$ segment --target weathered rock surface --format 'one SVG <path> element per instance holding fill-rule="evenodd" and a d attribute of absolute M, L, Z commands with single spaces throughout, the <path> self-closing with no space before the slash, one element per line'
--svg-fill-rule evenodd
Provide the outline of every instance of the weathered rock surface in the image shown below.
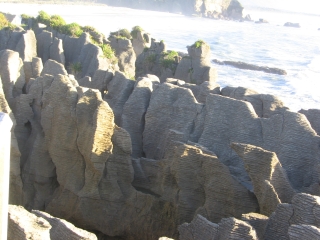
<path fill-rule="evenodd" d="M 268 217 L 261 214 L 255 213 L 250 213 L 246 214 L 243 214 L 241 218 L 241 220 L 246 222 L 250 224 L 255 230 L 257 234 L 258 239 L 265 239 L 265 236 L 264 236 L 267 224 L 268 224 L 269 219 Z"/>
<path fill-rule="evenodd" d="M 230 168 L 231 173 L 250 189 L 250 180 L 244 168 L 242 160 L 232 151 L 229 146 L 231 142 L 239 142 L 254 145 L 276 153 L 282 166 L 285 170 L 288 176 L 291 186 L 296 190 L 301 190 L 316 183 L 318 178 L 319 154 L 318 148 L 319 138 L 311 127 L 305 116 L 301 114 L 288 111 L 284 111 L 284 113 L 274 115 L 269 118 L 258 118 L 251 104 L 247 102 L 236 100 L 213 94 L 209 94 L 205 105 L 206 113 L 202 135 L 197 142 L 210 150 L 216 153 L 219 159 Z"/>
<path fill-rule="evenodd" d="M 35 35 L 33 31 L 31 30 L 24 31 L 23 29 L 15 29 L 14 31 L 2 29 L 1 31 L 0 29 L 0 51 L 2 50 L 9 49 L 18 52 L 20 57 L 23 61 L 32 61 L 32 58 L 37 56 L 37 44 Z"/>
<path fill-rule="evenodd" d="M 312 127 L 317 133 L 319 136 L 320 134 L 320 110 L 318 109 L 312 109 L 306 110 L 302 109 L 298 112 L 305 115 L 309 121 Z"/>
<path fill-rule="evenodd" d="M 125 104 L 129 98 L 134 88 L 135 83 L 136 82 L 126 78 L 121 72 L 115 72 L 113 79 L 109 82 L 107 86 L 108 92 L 104 97 L 104 99 L 109 105 L 113 111 L 115 118 L 115 123 L 119 126 L 121 126 L 121 118 L 123 110 L 123 108 Z"/>
<path fill-rule="evenodd" d="M 97 89 L 102 93 L 108 89 L 107 87 L 109 83 L 112 79 L 113 77 L 113 73 L 109 71 L 101 70 L 100 69 L 96 71 L 92 79 L 90 79 L 92 78 L 87 76 L 78 80 L 79 85 L 83 87 L 95 89 Z"/>
<path fill-rule="evenodd" d="M 277 97 L 269 94 L 260 94 L 257 92 L 253 90 L 246 88 L 240 87 L 234 88 L 236 87 L 228 87 L 228 86 L 222 89 L 221 90 L 221 95 L 229 97 L 240 100 L 247 101 L 251 103 L 256 113 L 259 117 L 268 118 L 275 114 L 283 114 L 284 110 L 285 111 L 289 109 L 283 105 L 285 104 Z"/>
<path fill-rule="evenodd" d="M 189 83 L 193 83 L 199 85 L 206 81 L 215 83 L 217 77 L 217 73 L 216 69 L 211 66 L 211 55 L 210 46 L 206 43 L 202 42 L 199 46 L 193 45 L 188 47 L 188 52 L 189 56 L 183 57 L 179 63 L 175 72 L 174 77 L 185 81 Z"/>
<path fill-rule="evenodd" d="M 137 58 L 142 52 L 143 52 L 145 48 L 150 48 L 151 44 L 151 38 L 150 34 L 149 34 L 144 31 L 136 31 L 136 36 L 132 36 L 132 45 L 135 52 Z"/>
<path fill-rule="evenodd" d="M 276 74 L 281 75 L 287 75 L 287 73 L 285 70 L 273 67 L 264 66 L 260 66 L 243 62 L 239 61 L 220 61 L 216 59 L 214 59 L 213 62 L 220 65 L 228 65 L 241 69 L 258 71 L 262 71 L 268 73 Z"/>
<path fill-rule="evenodd" d="M 57 240 L 65 239 L 76 240 L 80 239 L 87 240 L 93 240 L 98 238 L 93 234 L 81 229 L 77 228 L 72 224 L 64 220 L 57 218 L 53 217 L 47 213 L 35 210 L 29 212 L 22 207 L 21 206 L 9 205 L 9 218 L 8 239 L 17 240 L 23 239 L 46 240 L 46 239 Z"/>
<path fill-rule="evenodd" d="M 76 227 L 72 224 L 62 219 L 56 218 L 52 216 L 47 213 L 36 210 L 34 210 L 31 212 L 35 215 L 44 219 L 51 225 L 50 234 L 50 239 L 53 240 L 69 239 L 72 240 L 94 240 L 98 238 L 94 234 L 78 228 Z"/>
<path fill-rule="evenodd" d="M 57 62 L 57 61 L 49 59 L 49 60 L 46 61 L 45 64 L 41 73 L 41 76 L 48 75 L 56 75 L 60 74 L 63 75 L 67 75 L 67 72 L 62 64 Z"/>
<path fill-rule="evenodd" d="M 116 55 L 118 59 L 118 63 L 120 71 L 124 72 L 127 77 L 132 79 L 135 75 L 135 69 L 136 55 L 134 49 L 130 40 L 128 39 L 119 39 L 115 37 L 111 37 L 111 46 L 114 50 L 115 48 Z"/>
<path fill-rule="evenodd" d="M 150 102 L 145 118 L 145 128 L 143 134 L 143 150 L 147 158 L 160 159 L 163 157 L 163 150 L 165 149 L 166 139 L 169 129 L 181 132 L 186 142 L 187 141 L 192 131 L 195 119 L 200 107 L 192 93 L 191 90 L 165 83 L 160 85 L 153 93 L 151 97 Z"/>
<path fill-rule="evenodd" d="M 285 171 L 282 167 L 275 153 L 267 151 L 261 148 L 250 145 L 237 143 L 232 143 L 231 146 L 234 151 L 241 157 L 245 164 L 246 171 L 247 171 L 253 184 L 253 190 L 258 200 L 261 214 L 268 216 L 274 211 L 279 203 L 290 203 L 293 196 L 295 192 L 290 185 L 286 175 Z"/>
<path fill-rule="evenodd" d="M 209 221 L 203 217 L 198 214 L 190 224 L 183 224 L 179 226 L 180 240 L 197 240 L 195 239 L 204 240 L 210 239 L 215 240 L 240 239 L 249 240 L 258 240 L 255 230 L 250 225 L 243 221 L 233 218 L 223 218 L 219 224 L 215 224 Z"/>
<path fill-rule="evenodd" d="M 123 107 L 123 112 L 121 118 L 121 127 L 128 131 L 130 135 L 132 143 L 132 158 L 139 158 L 143 156 L 143 137 L 142 135 L 144 130 L 145 122 L 145 114 L 146 114 L 152 92 L 154 87 L 154 83 L 149 78 L 145 77 L 140 79 L 139 79 L 137 83 L 135 84 L 134 89 L 128 100 L 126 102 Z"/>
<path fill-rule="evenodd" d="M 29 239 L 40 240 L 50 240 L 50 232 L 51 226 L 45 219 L 36 216 L 30 213 L 20 206 L 9 205 L 8 226 L 8 235 L 7 240 L 25 240 Z"/>

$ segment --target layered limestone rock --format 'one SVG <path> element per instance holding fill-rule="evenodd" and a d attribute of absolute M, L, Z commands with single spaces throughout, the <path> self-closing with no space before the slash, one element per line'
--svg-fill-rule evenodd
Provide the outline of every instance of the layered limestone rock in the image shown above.
<path fill-rule="evenodd" d="M 99 70 L 101 69 L 97 70 L 92 78 L 87 76 L 78 80 L 79 85 L 83 87 L 95 89 L 97 89 L 102 93 L 106 92 L 108 88 L 107 86 L 112 79 L 114 75 L 113 73 L 107 70 Z"/>
<path fill-rule="evenodd" d="M 292 204 L 283 203 L 279 204 L 276 210 L 269 218 L 262 215 L 252 213 L 243 215 L 242 217 L 242 221 L 232 218 L 222 219 L 219 224 L 212 223 L 201 215 L 197 215 L 189 224 L 185 223 L 179 226 L 180 239 L 211 239 L 215 240 L 222 239 L 279 239 L 283 240 L 300 239 L 319 239 L 320 233 L 318 217 L 319 202 L 319 197 L 306 194 L 297 194 L 293 197 Z"/>
<path fill-rule="evenodd" d="M 50 232 L 51 226 L 45 219 L 36 216 L 30 213 L 20 206 L 9 205 L 8 224 L 8 235 L 7 240 L 25 240 L 29 239 L 40 240 L 50 240 Z"/>
<path fill-rule="evenodd" d="M 37 44 L 35 35 L 33 31 L 31 30 L 23 31 L 25 30 L 17 28 L 13 31 L 4 29 L 0 30 L 0 51 L 2 50 L 9 49 L 18 52 L 20 57 L 23 61 L 29 62 L 32 61 L 32 58 L 37 56 Z"/>
<path fill-rule="evenodd" d="M 229 97 L 236 99 L 250 102 L 254 108 L 254 109 L 256 113 L 259 117 L 268 118 L 275 114 L 281 114 L 286 110 L 288 110 L 288 108 L 284 106 L 283 102 L 277 97 L 269 94 L 260 94 L 257 92 L 253 90 L 246 88 L 240 87 L 234 88 L 236 87 L 226 87 L 222 89 L 221 90 L 221 95 Z"/>
<path fill-rule="evenodd" d="M 192 45 L 193 46 L 188 46 L 188 53 L 189 55 L 182 58 L 178 65 L 174 75 L 175 78 L 183 80 L 187 82 L 187 83 L 191 83 L 199 85 L 206 81 L 214 83 L 217 77 L 217 73 L 216 69 L 211 66 L 211 53 L 210 46 L 206 43 L 202 41 L 199 41 Z"/>
<path fill-rule="evenodd" d="M 246 144 L 232 143 L 231 146 L 234 151 L 241 157 L 245 164 L 246 171 L 247 171 L 252 181 L 253 185 L 253 190 L 258 200 L 260 209 L 260 213 L 269 216 L 276 208 L 279 203 L 290 203 L 292 198 L 295 193 L 290 184 L 287 178 L 285 171 L 282 167 L 275 153 L 267 151 L 261 148 Z"/>
<path fill-rule="evenodd" d="M 109 105 L 113 111 L 115 118 L 115 122 L 118 126 L 122 126 L 121 119 L 121 117 L 123 112 L 123 108 L 125 104 L 129 98 L 134 88 L 135 83 L 136 82 L 129 79 L 127 79 L 125 75 L 120 72 L 115 72 L 115 74 L 111 81 L 109 82 L 107 86 L 108 92 L 104 97 L 104 99 Z"/>
<path fill-rule="evenodd" d="M 132 158 L 139 158 L 143 156 L 143 133 L 145 125 L 145 114 L 146 114 L 152 92 L 154 88 L 160 82 L 155 82 L 145 76 L 144 78 L 138 79 L 131 94 L 129 98 L 126 102 L 123 107 L 123 112 L 121 118 L 121 127 L 128 131 L 130 135 L 132 143 Z"/>
<path fill-rule="evenodd" d="M 9 205 L 9 215 L 8 240 L 25 240 L 29 239 L 38 240 L 44 240 L 48 239 L 55 240 L 65 239 L 76 240 L 80 239 L 85 240 L 94 240 L 98 238 L 95 235 L 84 230 L 77 228 L 72 224 L 64 220 L 50 216 L 50 215 L 44 212 L 34 210 L 30 213 L 22 207 L 20 206 Z"/>
<path fill-rule="evenodd" d="M 187 141 L 194 127 L 194 121 L 201 107 L 197 102 L 191 91 L 191 90 L 165 83 L 160 85 L 152 94 L 147 112 L 145 118 L 145 128 L 143 134 L 143 150 L 147 158 L 158 159 L 163 158 L 163 150 L 165 149 L 167 137 L 169 129 L 181 132 L 183 134 L 184 142 Z"/>
<path fill-rule="evenodd" d="M 243 221 L 233 218 L 228 218 L 222 219 L 219 224 L 215 224 L 209 221 L 205 218 L 200 215 L 197 215 L 190 224 L 186 223 L 179 226 L 180 240 L 196 240 L 194 239 L 205 240 L 209 239 L 216 240 L 236 239 L 253 240 L 258 240 L 255 230 L 250 225 Z"/>
<path fill-rule="evenodd" d="M 319 136 L 320 134 L 320 110 L 318 109 L 310 109 L 306 110 L 302 109 L 298 112 L 305 115 L 309 121 L 312 127 L 317 133 Z"/>
<path fill-rule="evenodd" d="M 250 103 L 212 94 L 207 97 L 205 108 L 206 108 L 206 114 L 202 133 L 198 143 L 215 152 L 221 161 L 228 166 L 232 174 L 241 182 L 250 189 L 251 182 L 244 168 L 243 161 L 230 148 L 230 142 L 239 142 L 247 144 L 251 144 L 276 153 L 282 166 L 285 170 L 291 185 L 295 190 L 306 190 L 310 186 L 318 183 L 319 169 L 319 155 L 318 146 L 320 138 L 311 127 L 305 116 L 301 114 L 288 111 L 284 111 L 284 113 L 274 115 L 269 118 L 259 118 Z"/>
<path fill-rule="evenodd" d="M 132 45 L 135 52 L 137 58 L 142 52 L 143 52 L 145 48 L 150 48 L 151 44 L 151 38 L 150 34 L 149 34 L 144 31 L 136 30 L 134 36 L 132 36 Z"/>
<path fill-rule="evenodd" d="M 130 78 L 134 78 L 135 74 L 135 69 L 136 55 L 134 49 L 130 40 L 128 39 L 120 39 L 122 38 L 111 37 L 111 43 L 110 43 L 112 48 L 115 49 L 115 52 L 118 59 L 118 63 L 120 71 L 124 72 L 127 77 Z"/>

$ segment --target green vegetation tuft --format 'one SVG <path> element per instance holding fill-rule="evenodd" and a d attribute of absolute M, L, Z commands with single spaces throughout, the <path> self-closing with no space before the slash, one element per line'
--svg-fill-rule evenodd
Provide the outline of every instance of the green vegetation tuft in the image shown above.
<path fill-rule="evenodd" d="M 50 21 L 49 26 L 58 31 L 65 25 L 66 25 L 66 22 L 65 21 L 61 16 L 57 15 L 53 15 L 50 17 Z"/>
<path fill-rule="evenodd" d="M 80 37 L 82 35 L 83 31 L 80 25 L 76 23 L 69 23 L 71 24 L 67 24 L 61 27 L 60 28 L 60 32 L 64 34 L 66 34 L 73 37 Z"/>
<path fill-rule="evenodd" d="M 77 63 L 70 63 L 69 68 L 72 74 L 76 75 L 82 71 L 82 67 L 80 62 L 75 62 Z"/>
<path fill-rule="evenodd" d="M 153 53 L 149 55 L 145 58 L 145 60 L 146 62 L 151 64 L 155 64 L 156 62 L 156 55 L 157 54 Z"/>
<path fill-rule="evenodd" d="M 199 40 L 195 42 L 192 46 L 198 48 L 199 48 L 204 44 L 206 43 L 202 40 Z"/>
<path fill-rule="evenodd" d="M 148 47 L 144 47 L 144 50 L 142 51 L 146 52 L 150 49 Z"/>
<path fill-rule="evenodd" d="M 115 36 L 113 37 L 120 38 L 131 39 L 132 37 L 130 33 L 127 29 L 121 29 L 115 32 L 111 32 L 110 35 L 111 36 Z"/>
<path fill-rule="evenodd" d="M 139 26 L 135 26 L 132 28 L 131 35 L 133 38 L 137 38 L 137 34 L 138 32 L 142 32 L 144 30 Z"/>
<path fill-rule="evenodd" d="M 0 30 L 6 27 L 8 27 L 9 23 L 4 14 L 0 13 Z"/>
<path fill-rule="evenodd" d="M 160 63 L 162 67 L 166 68 L 170 68 L 174 72 L 177 66 L 176 58 L 180 55 L 175 51 L 171 51 L 167 53 L 163 53 L 160 59 Z"/>
<path fill-rule="evenodd" d="M 94 27 L 90 26 L 86 26 L 82 27 L 82 30 L 85 32 L 97 32 L 97 31 Z"/>
<path fill-rule="evenodd" d="M 33 17 L 29 15 L 25 14 L 21 14 L 21 19 L 24 20 L 32 19 Z"/>
<path fill-rule="evenodd" d="M 39 11 L 39 14 L 36 19 L 37 19 L 38 22 L 44 24 L 48 26 L 50 26 L 50 15 L 43 11 Z"/>
<path fill-rule="evenodd" d="M 110 60 L 115 60 L 116 58 L 114 50 L 113 50 L 109 44 L 103 44 L 99 45 L 102 50 L 103 54 L 103 58 L 104 57 Z"/>

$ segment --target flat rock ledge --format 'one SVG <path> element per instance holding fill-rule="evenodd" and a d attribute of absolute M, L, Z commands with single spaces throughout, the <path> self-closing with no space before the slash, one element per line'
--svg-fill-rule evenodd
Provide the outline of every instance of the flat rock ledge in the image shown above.
<path fill-rule="evenodd" d="M 220 65 L 229 65 L 239 69 L 251 70 L 256 71 L 262 71 L 268 73 L 276 74 L 281 75 L 287 75 L 287 73 L 286 71 L 282 69 L 264 66 L 260 66 L 243 62 L 239 61 L 222 61 L 215 59 L 212 62 Z"/>

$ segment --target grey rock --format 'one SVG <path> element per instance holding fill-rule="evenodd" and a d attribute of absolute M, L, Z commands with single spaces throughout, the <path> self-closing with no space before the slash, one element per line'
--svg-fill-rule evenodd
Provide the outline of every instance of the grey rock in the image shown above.
<path fill-rule="evenodd" d="M 277 207 L 278 203 L 290 203 L 293 196 L 295 192 L 292 188 L 286 175 L 285 171 L 282 167 L 275 153 L 267 151 L 261 148 L 246 144 L 232 143 L 231 146 L 234 151 L 241 157 L 245 164 L 246 171 L 247 171 L 252 181 L 253 185 L 253 189 L 256 196 L 258 200 L 260 209 L 260 213 L 269 216 Z"/>
<path fill-rule="evenodd" d="M 43 76 L 47 74 L 50 75 L 56 75 L 60 74 L 63 75 L 67 75 L 67 71 L 65 70 L 64 65 L 61 64 L 56 61 L 50 59 L 46 61 L 42 71 L 41 74 L 41 76 Z"/>
<path fill-rule="evenodd" d="M 320 239 L 320 229 L 316 227 L 308 225 L 291 225 L 289 229 L 289 234 L 290 240 L 298 240 L 302 239 L 307 240 L 316 240 Z"/>
<path fill-rule="evenodd" d="M 53 41 L 49 49 L 49 53 L 50 59 L 54 60 L 64 65 L 65 65 L 65 59 L 63 47 L 63 42 L 62 40 L 57 38 L 53 38 Z"/>
<path fill-rule="evenodd" d="M 312 127 L 317 133 L 319 136 L 320 134 L 320 110 L 318 109 L 312 109 L 306 110 L 302 109 L 298 112 L 305 115 L 309 121 Z"/>
<path fill-rule="evenodd" d="M 36 35 L 37 41 L 37 49 L 38 57 L 40 57 L 41 58 L 43 63 L 46 63 L 49 58 L 50 60 L 50 46 L 52 45 L 53 41 L 53 36 L 52 32 L 46 31 L 42 31 L 40 34 Z"/>
<path fill-rule="evenodd" d="M 72 224 L 62 219 L 56 218 L 47 213 L 36 210 L 31 211 L 33 214 L 46 220 L 51 225 L 50 234 L 50 239 L 53 240 L 69 239 L 72 240 L 96 240 L 97 238 L 95 234 L 87 232 L 87 231 L 80 229 L 76 227 Z"/>
<path fill-rule="evenodd" d="M 20 206 L 9 205 L 8 224 L 8 235 L 7 240 L 25 240 L 29 239 L 40 240 L 50 240 L 50 232 L 51 226 L 45 219 L 36 216 L 30 213 L 22 207 Z"/>
<path fill-rule="evenodd" d="M 16 48 L 14 50 L 18 52 L 19 52 L 20 58 L 24 61 L 32 61 L 32 58 L 37 56 L 37 44 L 35 35 L 33 31 L 31 30 L 27 30 L 21 37 L 21 38 L 17 44 Z"/>
<path fill-rule="evenodd" d="M 143 31 L 137 31 L 137 34 L 135 38 L 133 35 L 132 41 L 132 45 L 135 52 L 136 56 L 138 56 L 143 52 L 145 48 L 150 48 L 151 44 L 151 38 L 150 34 L 147 33 Z"/>
<path fill-rule="evenodd" d="M 193 121 L 196 117 L 197 113 L 197 102 L 191 91 L 191 90 L 165 83 L 160 85 L 158 88 L 153 91 L 148 109 L 145 118 L 145 129 L 143 133 L 143 150 L 145 153 L 147 158 L 157 159 L 161 159 L 165 143 L 166 136 L 169 129 L 175 130 L 183 133 L 187 140 L 193 128 Z"/>
<path fill-rule="evenodd" d="M 120 126 L 122 125 L 121 120 L 124 105 L 129 98 L 131 93 L 132 93 L 135 83 L 134 81 L 128 79 L 120 72 L 116 72 L 113 78 L 109 83 L 107 86 L 108 90 L 108 93 L 104 96 L 104 100 L 108 103 L 111 108 L 112 109 L 115 116 L 115 123 Z"/>
<path fill-rule="evenodd" d="M 268 217 L 257 213 L 250 213 L 246 214 L 243 214 L 241 218 L 241 219 L 251 225 L 255 230 L 257 234 L 258 239 L 265 239 L 265 236 L 264 236 L 266 228 L 267 225 L 269 220 Z"/>
<path fill-rule="evenodd" d="M 85 87 L 90 88 L 97 89 L 102 93 L 107 90 L 107 86 L 112 79 L 113 77 L 113 73 L 108 71 L 98 69 L 95 73 L 92 79 L 91 78 L 87 76 L 83 78 L 78 80 L 79 85 Z"/>
<path fill-rule="evenodd" d="M 291 186 L 296 190 L 300 190 L 310 186 L 315 183 L 315 178 L 319 173 L 318 167 L 319 157 L 319 151 L 316 150 L 319 143 L 319 138 L 306 119 L 302 114 L 286 111 L 282 114 L 278 114 L 274 115 L 269 118 L 258 118 L 251 104 L 247 102 L 237 100 L 213 94 L 211 94 L 207 97 L 206 106 L 206 116 L 203 131 L 198 143 L 206 147 L 210 150 L 216 153 L 220 160 L 230 168 L 231 173 L 250 189 L 250 180 L 245 172 L 242 160 L 229 148 L 230 142 L 239 142 L 254 145 L 276 153 L 282 166 L 285 170 L 288 176 Z M 229 108 L 229 112 L 224 110 Z"/>
<path fill-rule="evenodd" d="M 275 114 L 282 114 L 285 110 L 289 109 L 283 105 L 285 104 L 277 97 L 269 94 L 260 94 L 257 92 L 253 90 L 246 88 L 240 87 L 234 88 L 236 87 L 226 87 L 221 90 L 221 95 L 230 97 L 236 99 L 250 102 L 254 108 L 256 113 L 259 117 L 268 118 Z"/>
<path fill-rule="evenodd" d="M 132 93 L 129 98 L 126 102 L 123 107 L 123 113 L 121 117 L 121 126 L 126 130 L 127 130 L 130 135 L 132 142 L 132 158 L 139 158 L 143 156 L 143 140 L 142 135 L 144 130 L 145 122 L 145 114 L 146 114 L 150 99 L 153 89 L 153 85 L 151 80 L 147 78 L 142 78 L 136 84 Z"/>
<path fill-rule="evenodd" d="M 301 27 L 299 23 L 295 23 L 287 22 L 283 25 L 287 27 L 291 27 L 300 28 Z"/>

